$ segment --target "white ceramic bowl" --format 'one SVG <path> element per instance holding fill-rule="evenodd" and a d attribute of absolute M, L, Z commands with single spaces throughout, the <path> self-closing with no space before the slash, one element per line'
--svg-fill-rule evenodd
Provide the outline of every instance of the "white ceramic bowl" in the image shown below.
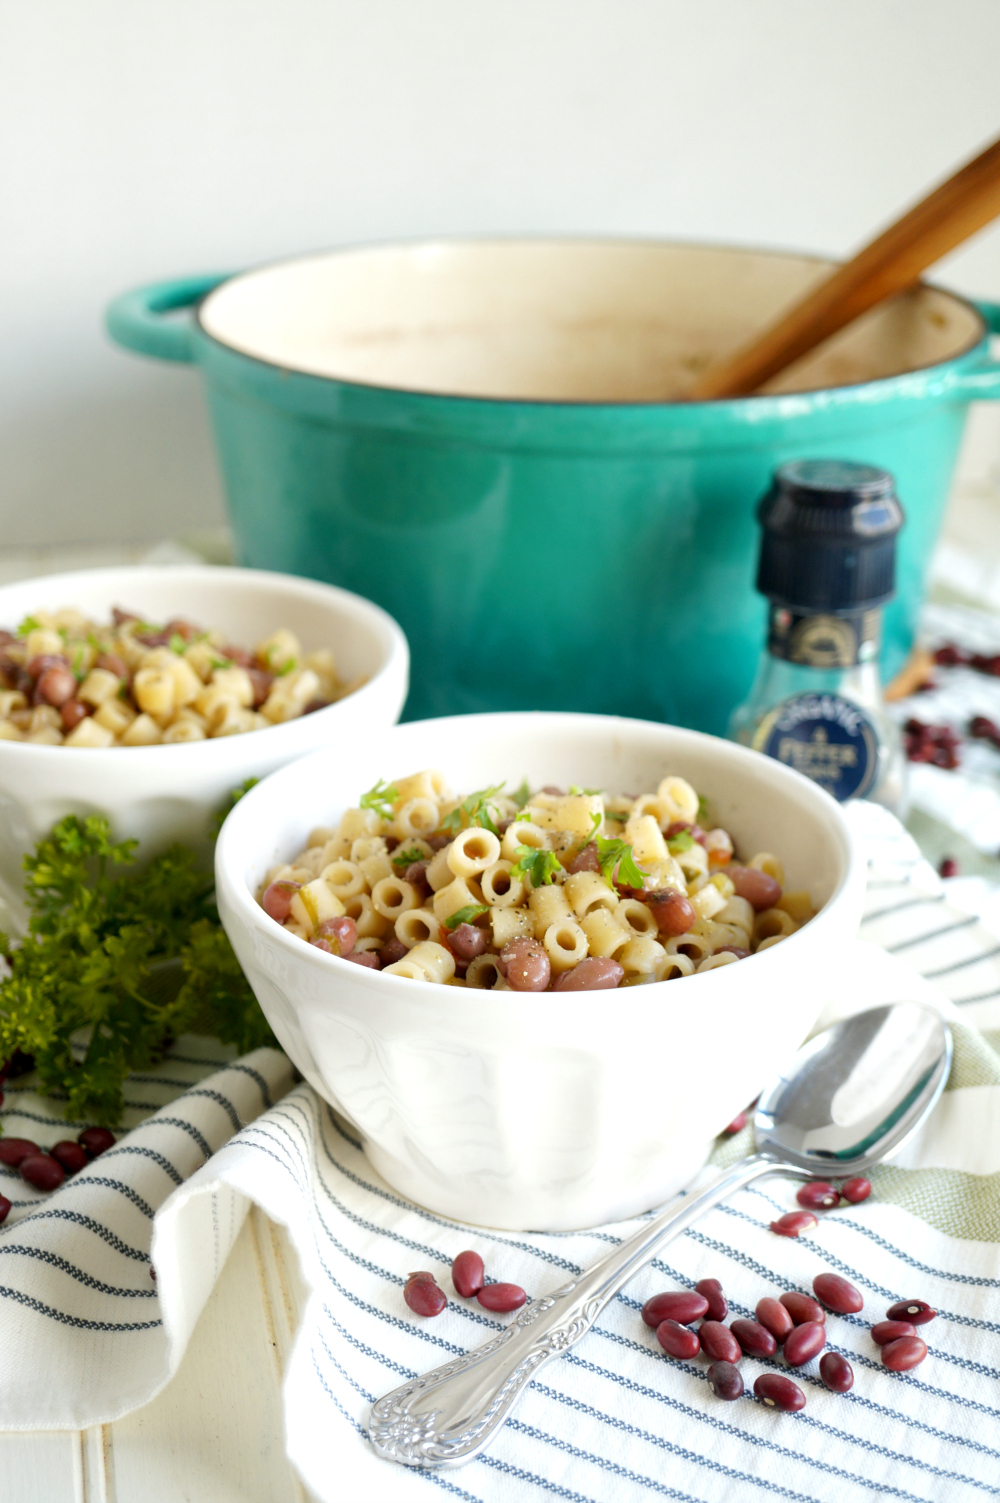
<path fill-rule="evenodd" d="M 239 803 L 225 824 L 216 852 L 217 891 L 223 922 L 256 994 L 283 1047 L 316 1090 L 356 1127 L 372 1163 L 390 1184 L 419 1203 L 459 1220 L 506 1228 L 563 1230 L 625 1217 L 655 1205 L 692 1178 L 716 1135 L 758 1091 L 763 1081 L 801 1041 L 837 984 L 838 966 L 859 923 L 865 874 L 839 806 L 812 782 L 761 755 L 699 733 L 631 720 L 583 715 L 503 713 L 415 722 L 305 760 L 267 780 Z M 711 801 L 713 819 L 733 832 L 744 855 L 767 849 L 782 856 L 790 887 L 807 887 L 822 910 L 806 927 L 762 953 L 701 975 L 612 992 L 545 993 L 487 992 L 405 980 L 357 966 L 308 946 L 268 918 L 254 898 L 269 868 L 300 850 L 313 826 L 335 822 L 378 777 L 402 776 L 425 767 L 440 767 L 456 794 L 499 782 L 593 786 L 636 793 L 654 788 L 667 772 L 680 773 Z"/>
<path fill-rule="evenodd" d="M 360 597 L 325 584 L 268 572 L 206 566 L 108 568 L 35 578 L 0 588 L 0 625 L 12 629 L 33 611 L 73 606 L 103 621 L 115 605 L 144 614 L 151 621 L 182 615 L 205 627 L 222 629 L 235 645 L 249 647 L 282 625 L 291 628 L 309 651 L 330 647 L 343 677 L 368 676 L 365 685 L 335 705 L 268 729 L 198 742 L 133 748 L 73 748 L 0 741 L 0 901 L 8 911 L 0 917 L 17 928 L 24 922 L 22 857 L 57 820 L 69 813 L 107 815 L 117 838 L 137 838 L 148 855 L 176 840 L 205 848 L 211 819 L 230 791 L 250 777 L 261 778 L 318 747 L 337 747 L 397 721 L 408 690 L 409 653 L 405 637 L 390 615 Z"/>

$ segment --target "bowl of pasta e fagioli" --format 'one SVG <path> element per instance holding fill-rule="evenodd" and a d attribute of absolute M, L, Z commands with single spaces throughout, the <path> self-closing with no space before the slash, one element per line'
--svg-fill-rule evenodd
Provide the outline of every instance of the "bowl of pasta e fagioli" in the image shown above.
<path fill-rule="evenodd" d="M 375 1169 L 396 1189 L 436 1212 L 469 1222 L 515 1229 L 572 1229 L 637 1214 L 690 1181 L 719 1131 L 755 1096 L 777 1060 L 799 1044 L 832 994 L 861 913 L 864 869 L 839 806 L 808 779 L 741 747 L 693 731 L 612 717 L 510 712 L 399 725 L 310 756 L 266 779 L 239 803 L 223 827 L 215 855 L 219 910 L 243 968 L 282 1045 L 315 1089 L 360 1137 Z"/>

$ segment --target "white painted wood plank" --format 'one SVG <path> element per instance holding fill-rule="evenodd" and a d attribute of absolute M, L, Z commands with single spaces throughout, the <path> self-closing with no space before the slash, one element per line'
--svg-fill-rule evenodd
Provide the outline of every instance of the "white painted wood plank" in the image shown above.
<path fill-rule="evenodd" d="M 285 1454 L 280 1390 L 281 1366 L 279 1343 L 284 1346 L 287 1315 L 271 1309 L 265 1293 L 265 1267 L 258 1226 L 251 1214 L 247 1219 L 200 1319 L 179 1370 L 169 1385 L 154 1401 L 113 1425 L 108 1503 L 302 1503 L 303 1493 Z M 59 1494 L 48 1492 L 45 1503 L 56 1503 Z M 105 1503 L 88 1497 L 84 1503 Z"/>
<path fill-rule="evenodd" d="M 80 1449 L 80 1435 L 76 1432 L 0 1432 L 0 1503 L 84 1503 Z"/>

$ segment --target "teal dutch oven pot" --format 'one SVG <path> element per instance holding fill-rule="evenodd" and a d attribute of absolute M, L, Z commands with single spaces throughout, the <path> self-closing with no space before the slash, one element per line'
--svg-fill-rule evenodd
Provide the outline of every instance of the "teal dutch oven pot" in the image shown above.
<path fill-rule="evenodd" d="M 793 458 L 837 456 L 888 468 L 908 515 L 899 550 L 897 598 L 886 614 L 883 669 L 893 675 L 910 646 L 970 401 L 1000 396 L 1000 366 L 989 357 L 989 334 L 1000 330 L 1000 307 L 972 303 L 924 284 L 860 321 L 757 397 L 704 404 L 679 400 L 690 376 L 746 339 L 824 273 L 829 263 L 789 255 L 639 241 L 481 241 L 388 246 L 304 257 L 236 275 L 181 278 L 124 294 L 108 309 L 108 329 L 117 343 L 146 355 L 199 365 L 204 373 L 239 562 L 334 582 L 380 603 L 403 625 L 413 654 L 410 718 L 509 708 L 580 710 L 664 720 L 719 733 L 750 683 L 763 638 L 764 608 L 753 587 L 758 539 L 755 506 L 776 465 Z"/>

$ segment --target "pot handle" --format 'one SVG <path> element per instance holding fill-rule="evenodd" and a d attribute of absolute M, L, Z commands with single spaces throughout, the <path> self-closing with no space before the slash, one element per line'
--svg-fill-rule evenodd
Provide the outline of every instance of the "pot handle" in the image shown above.
<path fill-rule="evenodd" d="M 1000 362 L 988 360 L 977 368 L 964 372 L 956 378 L 955 388 L 971 400 L 1000 399 Z M 974 305 L 984 320 L 990 334 L 1000 335 L 1000 304 L 975 300 Z"/>
<path fill-rule="evenodd" d="M 128 291 L 112 301 L 105 312 L 105 326 L 110 337 L 119 345 L 134 352 L 163 360 L 190 363 L 195 359 L 194 329 L 189 321 L 177 322 L 167 319 L 163 315 L 192 306 L 203 296 L 228 278 L 226 274 L 192 276 L 155 283 Z"/>

